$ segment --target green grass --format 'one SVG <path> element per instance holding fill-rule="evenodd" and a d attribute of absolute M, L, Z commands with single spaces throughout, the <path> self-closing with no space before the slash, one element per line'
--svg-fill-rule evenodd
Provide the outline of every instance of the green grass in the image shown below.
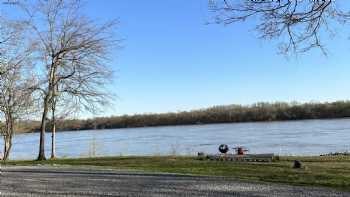
<path fill-rule="evenodd" d="M 48 164 L 80 166 L 83 165 L 105 167 L 119 169 L 138 170 L 152 172 L 163 172 L 195 175 L 222 176 L 242 180 L 270 182 L 275 182 L 295 185 L 324 186 L 350 191 L 350 157 L 341 156 L 335 157 L 281 157 L 279 161 L 268 163 L 243 163 L 216 161 L 199 160 L 195 157 L 181 157 L 166 156 L 162 157 L 110 157 L 90 158 L 68 159 L 62 159 L 42 161 L 9 161 L 4 165 L 25 165 Z M 300 160 L 303 165 L 303 169 L 292 169 L 294 159 Z"/>

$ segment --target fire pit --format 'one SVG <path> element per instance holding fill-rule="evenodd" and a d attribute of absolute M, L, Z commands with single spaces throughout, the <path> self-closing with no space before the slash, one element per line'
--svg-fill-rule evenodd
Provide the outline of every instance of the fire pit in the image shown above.
<path fill-rule="evenodd" d="M 220 152 L 225 154 L 226 153 L 230 150 L 229 149 L 228 145 L 224 144 L 221 144 L 218 149 L 219 149 Z"/>

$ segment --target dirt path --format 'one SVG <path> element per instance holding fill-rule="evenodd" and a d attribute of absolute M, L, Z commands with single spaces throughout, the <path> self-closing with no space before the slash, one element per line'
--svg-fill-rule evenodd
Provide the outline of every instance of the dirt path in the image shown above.
<path fill-rule="evenodd" d="M 350 193 L 345 193 L 323 188 L 301 187 L 289 186 L 274 184 L 265 184 L 249 183 L 218 178 L 214 178 L 191 176 L 185 176 L 170 174 L 147 173 L 123 171 L 90 169 L 86 168 L 56 167 L 37 166 L 35 167 L 1 167 L 0 188 L 1 196 L 105 196 L 240 196 L 244 197 L 253 196 L 284 196 L 288 197 L 297 196 L 328 196 L 350 196 Z"/>

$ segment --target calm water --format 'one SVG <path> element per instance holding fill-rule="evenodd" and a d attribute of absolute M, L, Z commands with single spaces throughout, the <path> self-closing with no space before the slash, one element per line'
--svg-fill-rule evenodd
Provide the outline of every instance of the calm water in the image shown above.
<path fill-rule="evenodd" d="M 317 155 L 325 153 L 350 150 L 350 119 L 336 119 L 334 120 L 319 120 L 255 123 L 214 124 L 208 125 L 182 126 L 156 127 L 103 130 L 94 130 L 57 133 L 57 157 L 64 157 L 110 156 L 123 155 L 167 155 L 171 154 L 194 155 L 199 151 L 203 151 L 209 153 L 216 153 L 218 145 L 224 143 L 231 146 L 242 145 L 248 148 L 251 153 L 274 153 L 282 155 Z M 31 159 L 36 158 L 38 149 L 39 133 L 33 134 L 20 134 L 15 136 L 14 143 L 11 155 L 11 159 Z M 50 155 L 50 139 L 51 133 L 47 133 L 46 144 L 47 157 Z M 2 140 L 0 143 L 2 149 Z"/>

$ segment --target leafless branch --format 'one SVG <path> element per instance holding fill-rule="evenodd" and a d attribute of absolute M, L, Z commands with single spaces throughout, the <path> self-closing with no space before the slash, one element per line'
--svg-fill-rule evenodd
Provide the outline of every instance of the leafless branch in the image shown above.
<path fill-rule="evenodd" d="M 53 0 L 47 1 L 41 0 L 37 0 L 35 4 L 21 4 L 20 8 L 28 15 L 27 24 L 31 31 L 35 42 L 36 50 L 35 54 L 38 54 L 37 65 L 41 65 L 43 71 L 37 86 L 31 88 L 41 90 L 43 98 L 42 105 L 43 109 L 41 125 L 40 147 L 40 151 L 38 159 L 45 159 L 44 150 L 44 136 L 46 128 L 46 120 L 50 110 L 54 113 L 58 107 L 62 108 L 57 111 L 67 112 L 64 107 L 71 106 L 70 103 L 74 103 L 78 110 L 83 110 L 94 111 L 108 102 L 111 94 L 104 88 L 112 75 L 112 70 L 107 64 L 109 60 L 108 55 L 113 48 L 118 45 L 119 40 L 115 39 L 114 31 L 118 21 L 112 21 L 102 24 L 98 24 L 86 17 L 80 12 L 82 3 L 78 0 Z"/>
<path fill-rule="evenodd" d="M 215 13 L 215 23 L 228 25 L 233 23 L 242 22 L 251 19 L 258 24 L 254 27 L 260 34 L 259 38 L 266 39 L 275 39 L 283 41 L 279 51 L 284 54 L 295 53 L 303 53 L 315 48 L 320 49 L 322 53 L 326 55 L 326 50 L 321 38 L 324 33 L 333 33 L 330 26 L 334 21 L 343 24 L 348 22 L 350 18 L 350 12 L 342 10 L 342 6 L 337 6 L 337 2 L 333 0 L 319 0 L 321 1 L 307 0 L 303 1 L 297 0 L 262 1 L 237 0 L 213 0 L 209 9 Z"/>

